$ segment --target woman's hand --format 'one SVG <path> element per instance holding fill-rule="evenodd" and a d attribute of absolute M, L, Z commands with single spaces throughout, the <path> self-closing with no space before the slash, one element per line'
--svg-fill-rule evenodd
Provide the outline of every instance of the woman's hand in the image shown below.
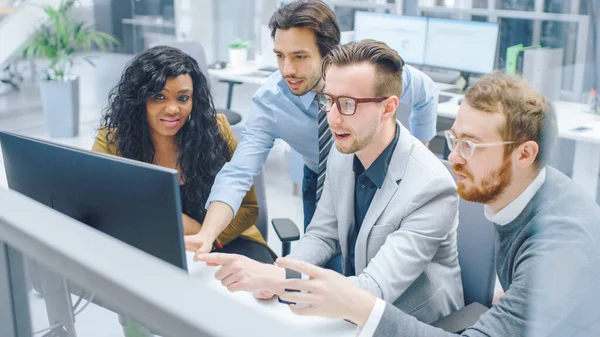
<path fill-rule="evenodd" d="M 185 214 L 182 214 L 182 220 L 184 235 L 190 235 L 197 234 L 200 230 L 202 226 L 200 223 L 192 218 Z"/>
<path fill-rule="evenodd" d="M 184 238 L 185 247 L 186 251 L 195 252 L 194 261 L 198 261 L 197 259 L 197 255 L 211 252 L 215 239 L 211 236 L 206 234 L 201 231 L 196 234 L 192 235 L 186 235 Z"/>

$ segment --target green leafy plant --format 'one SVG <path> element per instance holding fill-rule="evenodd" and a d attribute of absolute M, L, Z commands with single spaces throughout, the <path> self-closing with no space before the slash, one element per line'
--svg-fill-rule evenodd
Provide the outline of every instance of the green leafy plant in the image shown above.
<path fill-rule="evenodd" d="M 44 58 L 49 60 L 50 64 L 47 70 L 47 80 L 65 81 L 71 78 L 71 72 L 73 65 L 77 58 L 75 53 L 92 50 L 95 46 L 102 52 L 112 45 L 118 45 L 119 41 L 111 35 L 96 31 L 90 26 L 83 22 L 72 19 L 70 15 L 76 0 L 62 0 L 60 4 L 56 9 L 49 5 L 42 7 L 48 18 L 48 22 L 44 23 L 38 28 L 29 44 L 24 49 L 24 58 Z M 93 66 L 95 65 L 89 57 L 80 57 Z"/>
<path fill-rule="evenodd" d="M 243 40 L 239 38 L 236 38 L 235 42 L 229 44 L 228 47 L 228 48 L 233 49 L 246 49 L 251 47 L 252 43 L 252 41 L 248 40 Z"/>

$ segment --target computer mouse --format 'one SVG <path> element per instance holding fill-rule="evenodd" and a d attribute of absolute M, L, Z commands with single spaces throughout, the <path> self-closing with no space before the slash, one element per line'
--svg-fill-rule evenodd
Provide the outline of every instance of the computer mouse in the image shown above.
<path fill-rule="evenodd" d="M 210 68 L 215 69 L 222 69 L 226 67 L 226 63 L 224 62 L 217 62 L 213 63 L 210 67 Z"/>

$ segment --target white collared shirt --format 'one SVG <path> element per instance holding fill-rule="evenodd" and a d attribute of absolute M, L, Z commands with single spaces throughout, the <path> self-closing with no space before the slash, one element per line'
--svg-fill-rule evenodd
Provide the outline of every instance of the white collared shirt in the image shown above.
<path fill-rule="evenodd" d="M 484 207 L 484 213 L 487 219 L 495 224 L 502 226 L 506 225 L 515 220 L 518 216 L 525 208 L 541 187 L 545 181 L 546 177 L 546 169 L 544 166 L 540 171 L 536 177 L 532 182 L 517 198 L 497 213 L 494 213 L 486 204 Z"/>
<path fill-rule="evenodd" d="M 373 336 L 382 317 L 385 309 L 386 302 L 379 298 L 377 298 L 369 317 L 362 329 L 358 327 L 356 335 L 358 337 L 371 337 Z"/>

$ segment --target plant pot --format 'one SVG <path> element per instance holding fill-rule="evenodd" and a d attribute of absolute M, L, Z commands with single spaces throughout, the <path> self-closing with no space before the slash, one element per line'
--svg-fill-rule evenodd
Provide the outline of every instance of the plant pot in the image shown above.
<path fill-rule="evenodd" d="M 78 135 L 79 121 L 79 77 L 65 81 L 44 80 L 40 82 L 40 87 L 41 99 L 44 113 L 46 117 L 50 137 L 75 137 Z"/>
<path fill-rule="evenodd" d="M 229 57 L 230 65 L 231 67 L 235 67 L 243 65 L 247 62 L 248 54 L 248 49 L 244 48 L 235 48 L 237 49 L 230 48 L 229 51 Z"/>

